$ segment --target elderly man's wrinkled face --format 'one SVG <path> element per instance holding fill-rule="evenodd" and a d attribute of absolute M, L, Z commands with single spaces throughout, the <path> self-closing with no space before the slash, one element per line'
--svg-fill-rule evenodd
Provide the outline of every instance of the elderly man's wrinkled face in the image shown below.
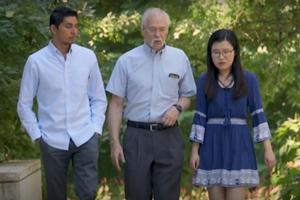
<path fill-rule="evenodd" d="M 168 33 L 168 21 L 166 16 L 160 13 L 153 13 L 153 14 L 149 16 L 144 25 L 143 28 L 144 41 L 155 50 L 160 50 L 164 46 Z"/>

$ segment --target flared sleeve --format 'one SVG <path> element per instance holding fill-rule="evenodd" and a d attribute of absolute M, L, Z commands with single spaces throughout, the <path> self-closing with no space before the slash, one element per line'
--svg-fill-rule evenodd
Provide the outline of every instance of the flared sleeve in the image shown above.
<path fill-rule="evenodd" d="M 248 96 L 248 101 L 249 109 L 251 114 L 252 120 L 253 134 L 253 138 L 254 142 L 260 142 L 271 138 L 271 135 L 268 123 L 265 116 L 262 105 L 262 102 L 259 89 L 259 84 L 257 79 L 255 75 L 251 73 L 247 73 L 249 79 L 248 84 L 249 84 L 248 91 L 249 95 Z"/>
<path fill-rule="evenodd" d="M 193 122 L 189 138 L 191 142 L 203 143 L 204 141 L 204 137 L 206 124 L 207 112 L 207 102 L 204 87 L 206 76 L 206 74 L 202 74 L 197 81 L 197 89 L 196 102 L 196 106 L 194 115 Z"/>

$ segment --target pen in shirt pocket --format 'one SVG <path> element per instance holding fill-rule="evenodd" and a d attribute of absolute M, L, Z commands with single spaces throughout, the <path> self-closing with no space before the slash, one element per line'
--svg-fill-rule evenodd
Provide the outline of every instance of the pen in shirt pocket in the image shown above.
<path fill-rule="evenodd" d="M 177 74 L 173 73 L 169 73 L 168 77 L 175 79 L 179 79 L 181 77 Z"/>

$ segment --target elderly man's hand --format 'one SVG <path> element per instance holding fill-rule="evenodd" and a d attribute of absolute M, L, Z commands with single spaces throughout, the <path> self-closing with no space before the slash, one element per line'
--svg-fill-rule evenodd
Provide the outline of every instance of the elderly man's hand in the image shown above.
<path fill-rule="evenodd" d="M 172 126 L 176 123 L 178 116 L 179 118 L 180 112 L 175 108 L 177 107 L 171 106 L 166 112 L 163 117 L 162 120 L 163 120 L 163 124 L 166 126 Z"/>
<path fill-rule="evenodd" d="M 119 161 L 122 161 L 122 163 L 125 163 L 125 160 L 122 147 L 119 142 L 112 142 L 111 145 L 111 158 L 113 166 L 119 171 L 121 171 L 121 169 Z"/>

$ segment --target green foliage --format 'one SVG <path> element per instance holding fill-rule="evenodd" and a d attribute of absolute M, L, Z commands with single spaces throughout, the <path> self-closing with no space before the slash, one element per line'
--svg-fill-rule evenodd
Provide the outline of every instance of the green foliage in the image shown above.
<path fill-rule="evenodd" d="M 280 194 L 279 199 L 298 199 L 300 196 L 299 186 L 300 184 L 300 118 L 299 114 L 293 118 L 289 118 L 277 129 L 275 139 L 276 144 L 275 148 L 278 148 L 278 162 L 275 177 L 272 179 L 275 185 L 279 186 L 280 190 Z"/>
<path fill-rule="evenodd" d="M 38 148 L 34 145 L 21 127 L 16 114 L 16 106 L 21 75 L 26 60 L 29 55 L 47 44 L 50 36 L 48 24 L 49 13 L 56 5 L 65 5 L 75 8 L 79 13 L 80 32 L 79 43 L 95 50 L 99 60 L 104 82 L 107 82 L 117 58 L 123 53 L 143 42 L 140 29 L 140 16 L 144 9 L 150 6 L 156 6 L 165 9 L 170 15 L 172 23 L 167 43 L 180 48 L 184 50 L 190 59 L 196 79 L 206 68 L 206 46 L 210 34 L 218 28 L 231 28 L 236 32 L 240 40 L 242 63 L 244 67 L 256 73 L 260 81 L 260 86 L 266 114 L 272 130 L 276 130 L 272 141 L 275 147 L 278 163 L 276 174 L 272 179 L 272 184 L 280 188 L 279 198 L 286 199 L 298 199 L 300 195 L 297 189 L 299 185 L 299 148 L 300 78 L 299 55 L 300 47 L 299 20 L 300 10 L 299 1 L 256 0 L 252 1 L 246 0 L 237 1 L 175 0 L 150 1 L 142 0 L 117 0 L 113 1 L 101 0 L 79 0 L 75 1 L 61 0 L 45 1 L 33 0 L 1 0 L 0 5 L 0 120 L 0 159 L 29 158 L 38 157 L 39 153 Z M 185 142 L 185 163 L 182 180 L 182 187 L 191 188 L 191 172 L 188 165 L 190 146 L 188 137 L 192 121 L 193 105 L 189 111 L 182 114 L 180 122 L 183 132 L 183 138 Z M 100 175 L 111 178 L 119 176 L 111 166 L 107 127 L 102 138 L 100 157 Z M 195 190 L 187 190 L 186 194 L 195 194 Z M 263 166 L 262 159 L 259 159 L 259 166 Z M 196 194 L 204 192 L 197 190 Z M 114 190 L 109 190 L 114 194 Z"/>
<path fill-rule="evenodd" d="M 194 112 L 192 111 L 188 111 L 182 113 L 179 120 L 179 124 L 181 128 L 182 132 L 182 136 L 184 143 L 184 163 L 182 181 L 182 185 L 189 187 L 187 188 L 192 188 L 191 181 L 192 179 L 191 172 L 189 164 L 189 157 L 191 149 L 191 143 L 189 140 L 189 133 L 191 129 L 191 124 L 194 114 Z"/>
<path fill-rule="evenodd" d="M 104 81 L 107 82 L 112 70 L 112 67 L 117 58 L 124 52 L 135 46 L 142 40 L 136 36 L 139 35 L 139 23 L 140 17 L 139 13 L 135 12 L 130 13 L 126 12 L 117 15 L 110 12 L 102 18 L 91 18 L 86 21 L 89 26 L 85 27 L 82 31 L 83 33 L 81 37 L 81 40 L 88 44 L 90 48 L 94 49 L 98 56 Z"/>
<path fill-rule="evenodd" d="M 18 157 L 35 157 L 38 153 L 35 149 L 34 145 L 30 141 L 25 132 L 20 129 L 20 125 L 16 115 L 16 105 L 18 93 L 20 74 L 27 55 L 41 47 L 47 40 L 48 36 L 47 32 L 43 25 L 45 23 L 46 5 L 44 4 L 36 4 L 31 1 L 23 1 L 21 7 L 18 2 L 10 1 L 1 1 L 0 14 L 0 40 L 1 44 L 0 49 L 0 92 L 1 96 L 0 101 L 0 111 L 1 115 L 0 126 L 0 154 L 4 155 L 4 159 L 10 159 Z"/>

